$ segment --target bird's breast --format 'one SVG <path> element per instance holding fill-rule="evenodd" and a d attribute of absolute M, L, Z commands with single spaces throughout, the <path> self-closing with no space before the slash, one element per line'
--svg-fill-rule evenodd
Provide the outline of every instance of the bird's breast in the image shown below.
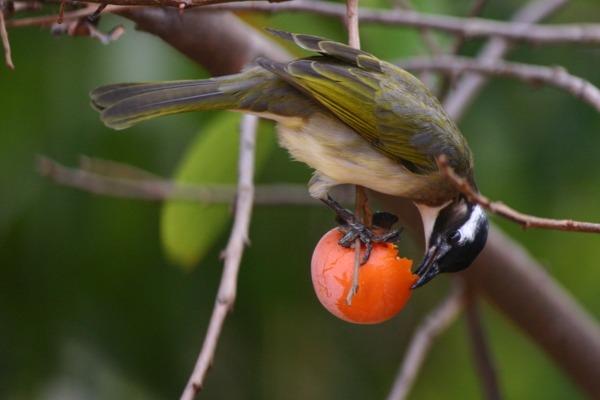
<path fill-rule="evenodd" d="M 280 144 L 289 151 L 294 159 L 305 163 L 331 180 L 330 187 L 339 184 L 349 184 L 360 185 L 382 193 L 403 197 L 423 203 L 442 203 L 455 194 L 437 173 L 427 175 L 415 174 L 399 163 L 379 151 L 346 125 L 333 116 L 322 113 L 317 113 L 298 125 L 297 120 L 290 124 L 280 118 L 278 128 Z"/>

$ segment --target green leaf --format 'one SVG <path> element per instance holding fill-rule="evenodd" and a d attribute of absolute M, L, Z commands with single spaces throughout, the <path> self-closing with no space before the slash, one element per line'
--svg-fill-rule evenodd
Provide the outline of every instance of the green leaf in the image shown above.
<path fill-rule="evenodd" d="M 211 249 L 216 241 L 231 223 L 231 206 L 227 204 L 205 204 L 173 200 L 169 200 L 163 206 L 161 218 L 161 239 L 165 252 L 171 261 L 187 270 L 192 270 Z M 175 174 L 174 181 L 178 183 L 193 183 L 197 184 L 226 183 L 235 184 L 237 179 L 237 164 L 238 158 L 240 113 L 222 112 L 203 127 L 185 154 Z M 257 140 L 256 173 L 258 173 L 275 145 L 274 134 L 263 134 L 273 130 L 273 124 L 261 121 Z"/>

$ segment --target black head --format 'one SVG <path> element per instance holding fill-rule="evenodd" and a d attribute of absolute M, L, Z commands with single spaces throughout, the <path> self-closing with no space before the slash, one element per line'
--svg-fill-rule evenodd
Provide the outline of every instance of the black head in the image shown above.
<path fill-rule="evenodd" d="M 468 268 L 481 251 L 486 243 L 488 231 L 488 222 L 486 214 L 480 206 L 469 202 L 465 198 L 460 197 L 441 209 L 435 218 L 427 243 L 427 249 L 423 261 L 416 271 L 419 278 L 412 288 L 416 288 L 422 286 L 440 273 L 449 272 L 455 272 Z M 426 227 L 428 222 L 423 220 Z"/>

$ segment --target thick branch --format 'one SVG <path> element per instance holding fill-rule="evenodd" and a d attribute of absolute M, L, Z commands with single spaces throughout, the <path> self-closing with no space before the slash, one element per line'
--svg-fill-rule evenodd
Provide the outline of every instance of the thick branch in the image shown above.
<path fill-rule="evenodd" d="M 240 136 L 240 147 L 238 173 L 238 187 L 234 223 L 228 243 L 223 255 L 225 264 L 216 301 L 204 342 L 193 372 L 182 395 L 180 400 L 192 400 L 201 389 L 205 377 L 214 357 L 216 348 L 226 316 L 234 304 L 236 295 L 238 274 L 244 247 L 248 242 L 248 233 L 252 210 L 254 191 L 253 181 L 256 137 L 256 131 L 258 120 L 257 116 L 243 115 Z"/>
<path fill-rule="evenodd" d="M 569 74 L 563 67 L 549 67 L 510 62 L 498 61 L 492 64 L 483 62 L 479 60 L 461 57 L 441 56 L 434 58 L 418 58 L 401 61 L 399 65 L 409 70 L 420 71 L 437 71 L 456 75 L 466 72 L 475 72 L 490 75 L 514 78 L 534 85 L 543 84 L 557 87 L 586 102 L 600 112 L 600 90 L 589 82 L 579 77 Z"/>
<path fill-rule="evenodd" d="M 464 304 L 464 299 L 462 285 L 458 285 L 454 290 L 441 304 L 428 314 L 416 330 L 412 338 L 401 366 L 387 400 L 401 400 L 406 398 L 413 384 L 429 350 L 437 336 L 446 330 L 457 317 L 462 309 Z"/>
<path fill-rule="evenodd" d="M 600 233 L 600 223 L 594 223 L 567 219 L 561 220 L 537 217 L 521 213 L 500 202 L 494 202 L 478 192 L 463 178 L 457 175 L 450 166 L 446 156 L 440 156 L 437 160 L 438 166 L 442 172 L 458 190 L 473 202 L 479 204 L 489 211 L 520 224 L 525 228 L 537 228 L 568 231 L 573 231 L 589 233 Z"/>

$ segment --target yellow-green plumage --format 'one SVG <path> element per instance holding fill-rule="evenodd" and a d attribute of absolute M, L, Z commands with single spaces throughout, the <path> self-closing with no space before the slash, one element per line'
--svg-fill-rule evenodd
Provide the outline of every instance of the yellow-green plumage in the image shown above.
<path fill-rule="evenodd" d="M 311 193 L 316 197 L 323 197 L 331 186 L 342 183 L 360 184 L 378 191 L 410 198 L 426 204 L 441 204 L 455 195 L 455 190 L 440 177 L 435 161 L 437 155 L 446 154 L 458 174 L 471 178 L 473 161 L 465 139 L 437 101 L 420 81 L 407 72 L 370 54 L 342 44 L 313 36 L 271 31 L 275 34 L 319 55 L 286 63 L 277 63 L 262 59 L 257 60 L 257 66 L 235 75 L 205 80 L 109 85 L 91 92 L 93 105 L 102 112 L 101 118 L 108 126 L 121 129 L 155 116 L 209 109 L 228 109 L 255 113 L 278 121 L 281 144 L 297 159 L 318 170 L 311 183 Z"/>

